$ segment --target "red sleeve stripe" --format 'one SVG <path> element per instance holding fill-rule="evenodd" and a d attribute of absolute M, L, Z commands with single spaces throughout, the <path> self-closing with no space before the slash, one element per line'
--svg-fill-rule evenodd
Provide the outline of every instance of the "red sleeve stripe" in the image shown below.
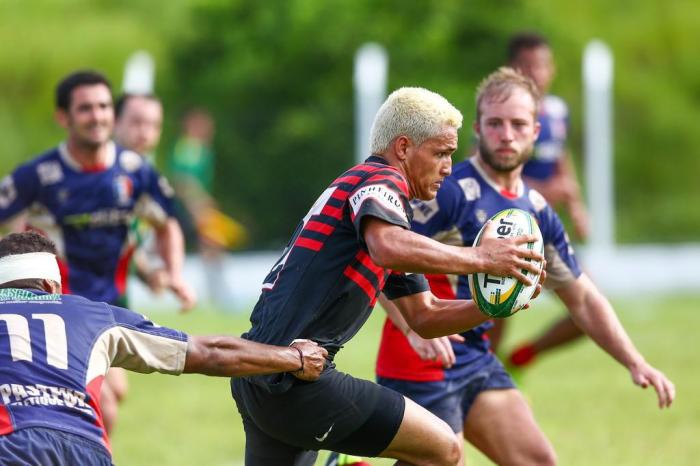
<path fill-rule="evenodd" d="M 342 208 L 334 207 L 328 204 L 326 204 L 321 211 L 321 215 L 325 215 L 339 220 L 342 219 L 343 214 L 343 210 Z"/>
<path fill-rule="evenodd" d="M 300 237 L 297 238 L 294 244 L 294 247 L 301 247 L 315 251 L 319 251 L 324 244 L 320 241 L 308 238 Z"/>
<path fill-rule="evenodd" d="M 404 178 L 399 175 L 394 173 L 390 173 L 382 172 L 369 177 L 366 183 L 370 184 L 377 181 L 381 182 L 385 182 L 389 181 L 391 185 L 392 184 L 396 186 L 403 194 L 408 195 L 408 186 Z"/>
<path fill-rule="evenodd" d="M 348 197 L 350 193 L 351 192 L 338 188 L 336 188 L 331 197 L 338 200 L 345 201 Z"/>
<path fill-rule="evenodd" d="M 376 265 L 368 254 L 364 250 L 360 250 L 356 256 L 356 259 L 371 272 L 375 275 L 380 283 L 384 280 L 385 276 L 385 269 Z"/>
<path fill-rule="evenodd" d="M 335 180 L 334 184 L 338 184 L 345 183 L 353 185 L 353 186 L 357 184 L 361 181 L 362 177 L 354 175 L 346 175 L 340 177 Z"/>
<path fill-rule="evenodd" d="M 344 275 L 358 285 L 366 294 L 371 302 L 375 301 L 377 294 L 377 288 L 365 277 L 358 271 L 354 269 L 349 265 L 344 271 Z"/>
<path fill-rule="evenodd" d="M 307 223 L 305 230 L 308 230 L 321 233 L 326 235 L 330 235 L 334 231 L 335 227 L 331 225 L 317 221 L 312 220 Z"/>

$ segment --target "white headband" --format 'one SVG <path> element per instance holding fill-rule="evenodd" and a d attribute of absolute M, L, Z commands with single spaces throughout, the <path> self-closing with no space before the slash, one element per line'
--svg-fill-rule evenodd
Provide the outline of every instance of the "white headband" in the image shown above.
<path fill-rule="evenodd" d="M 55 255 L 47 252 L 34 252 L 21 254 L 11 255 L 0 258 L 0 284 L 23 279 L 45 279 L 52 280 L 60 285 L 61 281 L 60 273 Z"/>

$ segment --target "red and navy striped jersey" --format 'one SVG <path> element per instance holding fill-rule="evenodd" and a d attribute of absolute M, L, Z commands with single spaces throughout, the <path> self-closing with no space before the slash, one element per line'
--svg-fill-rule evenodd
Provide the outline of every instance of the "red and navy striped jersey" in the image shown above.
<path fill-rule="evenodd" d="M 115 304 L 125 291 L 128 266 L 136 244 L 133 229 L 134 218 L 143 218 L 153 225 L 162 225 L 174 212 L 172 200 L 173 192 L 166 180 L 138 154 L 109 143 L 107 162 L 97 169 L 86 170 L 77 163 L 63 144 L 24 164 L 0 181 L 0 222 L 4 222 L 24 212 L 28 213 L 27 226 L 49 236 L 58 247 L 64 292 L 80 295 L 92 300 Z"/>
<path fill-rule="evenodd" d="M 410 228 L 411 213 L 407 183 L 403 176 L 380 157 L 372 156 L 363 163 L 352 168 L 335 180 L 320 196 L 300 223 L 283 253 L 266 278 L 260 298 L 251 315 L 252 329 L 243 337 L 266 344 L 289 345 L 294 339 L 303 338 L 314 340 L 327 349 L 331 357 L 358 331 L 368 318 L 379 294 L 383 290 L 391 299 L 428 290 L 427 280 L 421 275 L 396 272 L 377 266 L 370 257 L 361 230 L 362 219 L 371 216 L 406 229 Z M 290 377 L 282 375 L 255 377 L 256 384 L 271 385 Z M 288 382 L 281 385 L 288 389 Z"/>
<path fill-rule="evenodd" d="M 112 365 L 143 373 L 155 371 L 177 375 L 184 370 L 188 337 L 180 331 L 158 326 L 143 316 L 122 308 L 92 301 L 76 295 L 48 294 L 42 291 L 9 288 L 0 290 L 0 437 L 25 428 L 44 427 L 68 432 L 85 437 L 110 448 L 104 428 L 100 406 L 101 386 L 108 368 Z M 13 458 L 0 458 L 0 464 L 11 464 Z"/>

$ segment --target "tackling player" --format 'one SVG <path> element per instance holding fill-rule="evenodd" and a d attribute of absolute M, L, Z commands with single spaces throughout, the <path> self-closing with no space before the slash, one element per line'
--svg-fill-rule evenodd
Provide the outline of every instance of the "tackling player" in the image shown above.
<path fill-rule="evenodd" d="M 463 116 L 442 96 L 421 88 L 400 88 L 389 96 L 377 113 L 371 130 L 370 157 L 362 164 L 353 167 L 330 184 L 301 221 L 284 252 L 263 283 L 262 294 L 251 316 L 252 327 L 243 337 L 258 342 L 285 345 L 300 337 L 315 341 L 328 350 L 330 360 L 366 321 L 382 288 L 390 299 L 396 299 L 407 322 L 424 337 L 450 334 L 476 326 L 486 320 L 471 301 L 438 299 L 431 294 L 422 272 L 443 273 L 467 273 L 479 270 L 511 275 L 527 283 L 521 269 L 536 270 L 536 266 L 525 259 L 541 256 L 518 245 L 535 238 L 530 235 L 506 240 L 490 239 L 475 249 L 448 246 L 410 231 L 410 198 L 431 200 L 451 171 L 451 156 L 457 147 L 457 132 Z M 399 459 L 398 465 L 454 465 L 459 457 L 458 443 L 448 426 L 426 410 L 393 391 L 338 371 L 331 361 L 316 383 L 308 384 L 285 375 L 238 378 L 231 381 L 232 393 L 241 414 L 246 434 L 246 466 L 312 466 L 320 448 L 361 456 L 380 456 Z"/>
<path fill-rule="evenodd" d="M 143 218 L 155 227 L 158 250 L 167 270 L 167 283 L 181 301 L 183 308 L 188 309 L 194 305 L 195 294 L 181 276 L 184 251 L 181 229 L 173 216 L 172 191 L 166 179 L 159 174 L 135 152 L 122 148 L 111 141 L 114 119 L 110 84 L 102 74 L 91 71 L 79 71 L 69 75 L 58 84 L 56 91 L 56 119 L 67 132 L 67 139 L 57 147 L 22 165 L 0 182 L 0 221 L 8 221 L 27 212 L 26 227 L 47 235 L 58 245 L 64 292 L 111 304 L 124 304 L 127 273 L 135 244 L 132 226 L 136 217 Z M 111 427 L 116 411 L 116 401 L 106 395 L 103 399 L 107 423 Z"/>
<path fill-rule="evenodd" d="M 470 245 L 486 220 L 499 211 L 509 208 L 519 208 L 530 212 L 537 220 L 544 239 L 547 265 L 547 286 L 554 290 L 578 325 L 602 348 L 629 370 L 634 383 L 645 388 L 650 385 L 656 389 L 659 407 L 669 407 L 675 396 L 675 387 L 665 375 L 648 364 L 634 346 L 617 318 L 611 305 L 579 267 L 565 231 L 558 217 L 540 194 L 526 185 L 521 178 L 522 167 L 531 152 L 540 127 L 535 118 L 539 101 L 537 89 L 532 81 L 510 68 L 502 68 L 485 78 L 477 90 L 477 112 L 474 129 L 478 137 L 479 149 L 477 155 L 455 166 L 453 174 L 445 179 L 434 200 L 413 203 L 412 230 L 451 245 Z M 448 423 L 462 446 L 462 436 L 499 465 L 530 464 L 546 465 L 556 463 L 555 452 L 536 422 L 529 406 L 489 347 L 489 341 L 484 336 L 490 322 L 463 333 L 458 338 L 425 340 L 423 335 L 417 335 L 391 303 L 382 300 L 391 318 L 384 326 L 377 364 L 378 383 L 402 393 L 425 407 Z M 443 299 L 464 299 L 470 296 L 466 275 L 428 275 L 433 294 Z"/>
<path fill-rule="evenodd" d="M 53 243 L 45 237 L 32 232 L 11 234 L 0 240 L 0 464 L 70 465 L 112 465 L 109 442 L 103 427 L 99 402 L 100 386 L 107 369 L 112 365 L 143 373 L 158 372 L 169 374 L 194 373 L 216 376 L 238 376 L 284 372 L 306 383 L 317 379 L 323 369 L 327 352 L 312 341 L 297 341 L 286 347 L 267 346 L 231 336 L 189 336 L 180 331 L 156 325 L 142 316 L 126 309 L 72 295 L 61 295 L 61 280 Z"/>

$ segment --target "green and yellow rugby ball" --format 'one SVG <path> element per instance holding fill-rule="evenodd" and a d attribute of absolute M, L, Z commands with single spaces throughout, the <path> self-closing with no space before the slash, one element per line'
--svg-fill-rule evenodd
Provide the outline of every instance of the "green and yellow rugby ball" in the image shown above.
<path fill-rule="evenodd" d="M 540 261 L 539 273 L 535 274 L 522 270 L 533 281 L 533 285 L 527 286 L 513 277 L 504 277 L 481 273 L 470 274 L 468 278 L 472 298 L 483 313 L 492 317 L 501 318 L 509 317 L 528 304 L 534 292 L 542 270 L 542 265 Z M 542 235 L 535 218 L 529 213 L 523 210 L 514 208 L 500 211 L 489 220 L 495 224 L 495 228 L 486 229 L 486 224 L 481 229 L 474 242 L 473 246 L 478 246 L 485 234 L 501 238 L 510 238 L 525 235 L 533 234 L 539 237 L 537 241 L 524 244 L 522 246 L 543 253 L 544 247 Z"/>

